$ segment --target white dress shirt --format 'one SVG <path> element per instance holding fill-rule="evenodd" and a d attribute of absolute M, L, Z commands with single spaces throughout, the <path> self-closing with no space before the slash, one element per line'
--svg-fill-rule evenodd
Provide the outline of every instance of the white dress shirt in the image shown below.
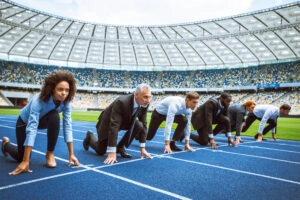
<path fill-rule="evenodd" d="M 262 134 L 264 128 L 266 123 L 267 123 L 268 119 L 272 119 L 276 121 L 280 114 L 279 109 L 278 107 L 271 105 L 257 105 L 254 109 L 253 113 L 256 117 L 261 118 L 261 120 L 258 131 L 259 134 Z M 273 128 L 272 131 L 272 133 L 275 133 L 275 128 Z"/>
<path fill-rule="evenodd" d="M 166 116 L 166 125 L 164 130 L 164 134 L 165 140 L 170 140 L 171 130 L 172 125 L 174 121 L 175 115 L 185 115 L 188 121 L 184 131 L 185 136 L 185 140 L 189 140 L 190 134 L 190 125 L 192 113 L 192 111 L 190 108 L 186 108 L 186 106 L 185 99 L 181 97 L 175 96 L 169 96 L 171 97 L 167 97 L 160 102 L 156 107 L 156 111 L 160 114 Z"/>

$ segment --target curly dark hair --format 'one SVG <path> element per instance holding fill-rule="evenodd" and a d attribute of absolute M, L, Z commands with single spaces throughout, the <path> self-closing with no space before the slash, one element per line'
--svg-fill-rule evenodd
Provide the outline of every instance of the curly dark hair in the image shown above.
<path fill-rule="evenodd" d="M 44 81 L 44 83 L 41 90 L 40 99 L 45 102 L 49 101 L 51 95 L 52 96 L 53 95 L 53 91 L 57 84 L 63 81 L 65 81 L 69 83 L 69 93 L 67 97 L 64 102 L 65 103 L 72 101 L 75 95 L 77 89 L 76 88 L 76 79 L 75 79 L 73 74 L 69 71 L 57 70 L 55 70 L 54 73 L 47 76 L 46 77 Z"/>

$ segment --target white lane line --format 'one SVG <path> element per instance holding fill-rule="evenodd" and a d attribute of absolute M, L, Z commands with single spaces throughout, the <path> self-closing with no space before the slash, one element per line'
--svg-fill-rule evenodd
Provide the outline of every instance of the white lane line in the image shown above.
<path fill-rule="evenodd" d="M 168 156 L 167 158 L 184 162 L 196 164 L 210 167 L 215 168 L 231 171 L 237 172 L 240 173 L 247 174 L 255 176 L 262 177 L 275 180 L 291 183 L 300 185 L 300 182 L 290 180 L 286 179 L 279 178 L 266 175 L 255 173 L 250 172 L 241 170 L 234 169 L 220 166 L 210 164 L 194 161 L 187 160 L 173 157 Z"/>
<path fill-rule="evenodd" d="M 88 169 L 82 169 L 84 170 L 79 170 L 74 172 L 74 171 L 72 172 L 60 174 L 55 175 L 42 178 L 32 180 L 18 183 L 0 187 L 0 190 L 3 190 L 16 187 L 29 184 L 42 181 L 48 180 L 60 177 L 69 175 L 78 173 L 86 171 L 88 171 Z M 11 176 L 13 176 L 12 174 Z"/>
<path fill-rule="evenodd" d="M 183 196 L 164 190 L 136 181 L 120 176 L 107 172 L 99 170 L 99 169 L 92 168 L 87 165 L 82 165 L 79 167 L 85 168 L 85 169 L 74 172 L 65 173 L 57 175 L 46 177 L 29 181 L 19 183 L 0 187 L 0 190 L 11 188 L 32 183 L 55 178 L 78 173 L 86 171 L 93 171 L 102 174 L 121 180 L 138 186 L 154 191 L 161 193 L 165 195 L 171 196 L 178 199 L 186 200 L 190 200 L 190 198 Z M 69 162 L 68 160 L 58 157 L 55 156 L 56 159 L 67 163 Z M 38 151 L 33 149 L 32 152 L 34 152 L 40 154 L 45 155 L 45 153 Z"/>
<path fill-rule="evenodd" d="M 299 141 L 289 141 L 288 142 L 291 142 L 289 143 L 280 143 L 283 142 L 287 142 L 287 141 L 288 140 L 277 140 L 276 142 L 272 141 L 274 142 L 269 142 L 269 144 L 275 144 L 281 146 L 297 147 L 299 148 L 300 147 L 300 143 Z M 296 145 L 295 146 L 295 142 L 297 144 L 297 142 L 298 142 L 299 145 Z"/>
<path fill-rule="evenodd" d="M 257 158 L 269 160 L 283 162 L 295 164 L 300 164 L 300 162 L 298 162 L 286 160 L 279 159 L 267 157 L 262 156 L 258 156 L 247 154 L 238 153 L 225 151 L 223 150 L 217 150 L 216 152 L 231 154 L 243 156 Z M 207 150 L 206 148 L 205 150 Z"/>
<path fill-rule="evenodd" d="M 263 147 L 258 146 L 254 146 L 242 145 L 242 147 L 252 148 L 259 149 L 270 150 L 274 151 L 278 151 L 292 153 L 300 154 L 300 151 L 295 151 L 285 150 L 273 148 Z"/>

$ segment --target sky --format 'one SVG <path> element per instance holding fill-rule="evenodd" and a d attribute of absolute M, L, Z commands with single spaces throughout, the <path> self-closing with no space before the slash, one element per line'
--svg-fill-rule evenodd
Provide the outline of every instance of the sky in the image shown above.
<path fill-rule="evenodd" d="M 297 0 L 11 0 L 14 2 L 21 5 L 41 11 L 59 16 L 70 18 L 86 22 L 101 24 L 108 24 L 119 25 L 136 26 L 163 25 L 201 21 L 219 18 L 256 11 L 294 2 Z"/>

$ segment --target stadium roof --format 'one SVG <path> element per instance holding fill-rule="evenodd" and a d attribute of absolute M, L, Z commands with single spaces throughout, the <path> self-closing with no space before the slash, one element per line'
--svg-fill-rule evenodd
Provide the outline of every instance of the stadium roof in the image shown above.
<path fill-rule="evenodd" d="M 109 69 L 140 70 L 188 70 L 207 68 L 237 67 L 292 60 L 299 60 L 300 52 L 300 1 L 277 7 L 229 17 L 191 23 L 156 26 L 124 26 L 90 23 L 53 15 L 18 5 L 11 1 L 0 1 L 0 59 L 64 66 L 85 67 L 96 67 Z"/>

